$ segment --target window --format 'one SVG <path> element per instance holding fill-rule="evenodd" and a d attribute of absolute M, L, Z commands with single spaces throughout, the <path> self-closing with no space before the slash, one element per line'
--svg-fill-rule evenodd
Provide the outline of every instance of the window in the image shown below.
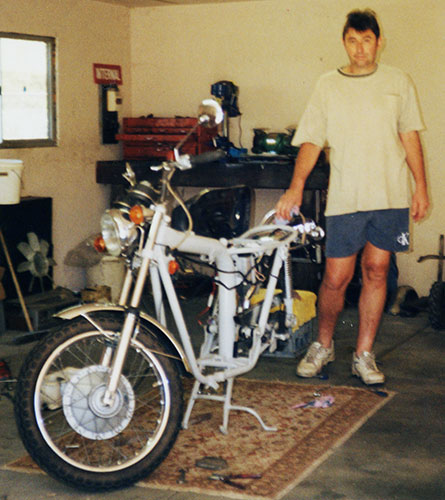
<path fill-rule="evenodd" d="M 5 33 L 0 33 L 0 147 L 11 148 L 42 146 L 51 146 L 56 144 L 55 107 L 55 38 Z"/>

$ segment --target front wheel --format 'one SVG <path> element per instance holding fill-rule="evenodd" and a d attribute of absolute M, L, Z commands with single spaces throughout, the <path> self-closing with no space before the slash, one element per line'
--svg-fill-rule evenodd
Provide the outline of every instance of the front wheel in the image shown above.
<path fill-rule="evenodd" d="M 140 325 L 138 335 L 131 340 L 114 402 L 108 406 L 102 402 L 110 371 L 110 361 L 117 346 L 123 319 L 104 313 L 94 316 L 95 328 L 83 317 L 70 321 L 53 335 L 45 337 L 29 354 L 24 363 L 18 381 L 15 400 L 15 415 L 20 435 L 27 450 L 38 465 L 50 475 L 74 487 L 92 491 L 109 490 L 128 486 L 145 477 L 165 458 L 174 442 L 180 427 L 183 405 L 183 389 L 177 368 L 160 340 L 146 327 Z"/>

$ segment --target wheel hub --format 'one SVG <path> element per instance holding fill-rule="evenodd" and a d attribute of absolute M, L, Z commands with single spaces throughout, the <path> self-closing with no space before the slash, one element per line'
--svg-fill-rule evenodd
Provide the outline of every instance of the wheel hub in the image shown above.
<path fill-rule="evenodd" d="M 135 401 L 133 389 L 125 376 L 121 375 L 114 400 L 110 406 L 103 403 L 110 372 L 110 368 L 99 365 L 94 365 L 80 370 L 61 388 L 63 395 L 63 409 L 66 419 L 71 427 L 79 434 L 89 439 L 100 440 L 109 439 L 117 435 L 125 429 L 132 418 L 135 406 Z"/>

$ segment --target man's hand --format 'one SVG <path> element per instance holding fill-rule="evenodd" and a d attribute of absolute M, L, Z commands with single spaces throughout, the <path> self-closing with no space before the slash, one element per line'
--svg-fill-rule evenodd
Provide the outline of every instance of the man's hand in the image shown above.
<path fill-rule="evenodd" d="M 411 211 L 411 215 L 414 221 L 418 222 L 423 219 L 426 215 L 429 206 L 429 202 L 428 195 L 425 189 L 416 189 L 414 193 L 412 198 Z"/>
<path fill-rule="evenodd" d="M 290 220 L 292 216 L 291 212 L 295 207 L 299 209 L 301 205 L 302 201 L 302 193 L 295 190 L 288 189 L 281 197 L 276 206 L 276 216 L 283 219 Z"/>

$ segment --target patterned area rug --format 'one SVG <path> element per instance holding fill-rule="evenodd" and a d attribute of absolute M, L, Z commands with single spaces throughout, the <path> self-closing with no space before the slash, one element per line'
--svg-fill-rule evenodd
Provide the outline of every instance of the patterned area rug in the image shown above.
<path fill-rule="evenodd" d="M 247 412 L 231 411 L 227 436 L 218 431 L 222 421 L 222 404 L 213 401 L 197 400 L 191 417 L 189 428 L 180 432 L 177 441 L 166 460 L 145 480 L 137 484 L 143 487 L 202 493 L 223 497 L 245 499 L 278 500 L 305 478 L 331 454 L 335 448 L 343 443 L 373 414 L 393 397 L 394 393 L 377 393 L 370 390 L 347 387 L 300 385 L 296 383 L 273 382 L 239 379 L 234 383 L 233 404 L 255 408 L 267 425 L 278 427 L 276 432 L 265 432 L 254 417 Z M 214 472 L 222 475 L 257 474 L 260 478 L 239 478 L 231 480 L 235 485 L 209 478 L 214 471 L 195 466 L 197 461 L 207 456 L 224 458 L 228 467 Z M 40 472 L 40 468 L 27 456 L 7 465 L 7 469 L 25 472 Z M 301 404 L 315 402 L 314 406 L 294 407 Z M 320 405 L 325 400 L 327 405 Z"/>

